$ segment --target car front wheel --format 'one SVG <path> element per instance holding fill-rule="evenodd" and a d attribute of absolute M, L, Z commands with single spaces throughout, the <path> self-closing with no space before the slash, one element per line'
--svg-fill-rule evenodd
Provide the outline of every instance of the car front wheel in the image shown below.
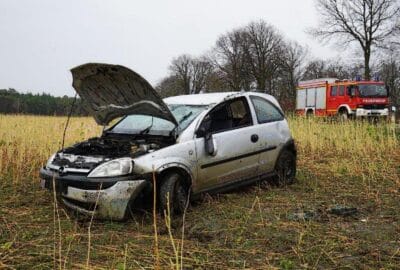
<path fill-rule="evenodd" d="M 162 184 L 161 184 L 159 193 L 160 205 L 160 210 L 162 214 L 168 213 L 167 209 L 169 208 L 169 212 L 171 215 L 176 214 L 182 214 L 185 210 L 187 204 L 188 198 L 188 188 L 184 184 L 182 177 L 177 173 L 170 173 L 165 176 L 162 180 Z"/>
<path fill-rule="evenodd" d="M 277 182 L 279 186 L 283 186 L 292 184 L 294 182 L 296 173 L 296 157 L 292 152 L 287 150 L 283 150 L 278 159 L 276 165 L 275 170 L 277 177 Z"/>

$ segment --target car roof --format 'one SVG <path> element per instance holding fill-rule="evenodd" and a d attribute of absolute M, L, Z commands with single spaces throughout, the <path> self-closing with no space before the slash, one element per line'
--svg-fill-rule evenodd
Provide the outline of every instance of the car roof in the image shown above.
<path fill-rule="evenodd" d="M 164 99 L 164 102 L 168 104 L 175 104 L 196 105 L 209 105 L 219 103 L 228 97 L 240 94 L 240 92 L 216 92 L 214 93 L 195 94 L 189 95 L 182 95 L 169 97 Z"/>
<path fill-rule="evenodd" d="M 258 96 L 264 98 L 268 100 L 281 109 L 280 105 L 274 97 L 268 94 L 260 92 L 256 92 L 250 91 L 252 92 L 219 92 L 199 94 L 185 95 L 174 96 L 163 99 L 164 102 L 168 104 L 174 104 L 197 105 L 206 105 L 217 104 L 221 102 L 226 99 L 235 97 L 240 96 Z"/>

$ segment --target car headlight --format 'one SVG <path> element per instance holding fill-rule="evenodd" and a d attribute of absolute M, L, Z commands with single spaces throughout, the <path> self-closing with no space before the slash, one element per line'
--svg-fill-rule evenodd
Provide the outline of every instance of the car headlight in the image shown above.
<path fill-rule="evenodd" d="M 115 159 L 102 164 L 95 168 L 88 176 L 89 177 L 109 177 L 126 175 L 132 172 L 133 166 L 133 162 L 131 158 L 122 158 L 118 159 Z"/>
<path fill-rule="evenodd" d="M 46 164 L 46 168 L 49 168 L 51 165 L 57 153 L 56 153 L 52 155 L 48 160 Z"/>

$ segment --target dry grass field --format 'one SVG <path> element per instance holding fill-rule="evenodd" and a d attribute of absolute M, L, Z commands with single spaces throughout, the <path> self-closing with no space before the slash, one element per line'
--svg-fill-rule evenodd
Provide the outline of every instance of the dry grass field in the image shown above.
<path fill-rule="evenodd" d="M 154 269 L 304 269 L 400 269 L 400 135 L 394 124 L 374 124 L 352 121 L 340 123 L 323 119 L 307 119 L 290 117 L 289 122 L 299 150 L 297 182 L 285 189 L 267 185 L 256 185 L 226 194 L 207 196 L 193 204 L 186 215 L 185 222 L 173 220 L 170 227 L 159 215 L 157 219 L 157 246 L 154 230 L 152 213 L 138 213 L 128 222 L 99 221 L 74 217 L 55 204 L 52 193 L 39 189 L 38 170 L 46 161 L 50 154 L 60 148 L 66 117 L 12 116 L 0 115 L 0 269 Z M 72 118 L 66 138 L 66 145 L 100 134 L 101 129 L 91 118 Z M 336 207 L 355 207 L 357 212 L 339 216 L 329 210 Z M 184 236 L 182 242 L 182 228 L 184 224 Z"/>

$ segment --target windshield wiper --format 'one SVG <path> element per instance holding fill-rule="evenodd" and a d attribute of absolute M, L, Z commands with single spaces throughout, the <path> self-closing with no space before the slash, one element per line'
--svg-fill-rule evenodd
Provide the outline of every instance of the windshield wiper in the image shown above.
<path fill-rule="evenodd" d="M 139 132 L 139 135 L 147 134 L 150 130 L 152 128 L 153 124 L 154 117 L 152 117 L 152 121 L 150 125 L 144 129 Z"/>
<path fill-rule="evenodd" d="M 193 113 L 192 111 L 182 117 L 179 121 L 178 124 L 181 124 L 182 123 L 190 117 Z"/>
<path fill-rule="evenodd" d="M 192 111 L 190 112 L 185 115 L 179 120 L 178 125 L 173 128 L 170 132 L 170 135 L 176 134 L 174 135 L 175 137 L 178 133 L 179 127 L 180 129 L 180 124 L 182 123 L 190 117 L 193 113 Z"/>

